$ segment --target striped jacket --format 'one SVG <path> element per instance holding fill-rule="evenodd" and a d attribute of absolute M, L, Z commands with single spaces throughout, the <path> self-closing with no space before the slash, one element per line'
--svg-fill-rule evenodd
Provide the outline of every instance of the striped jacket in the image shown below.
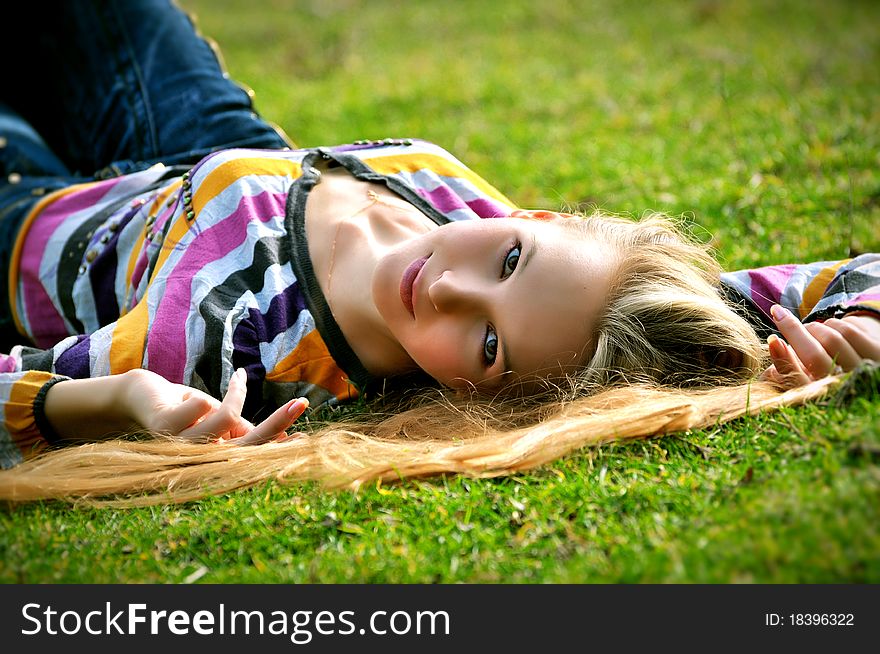
<path fill-rule="evenodd" d="M 10 355 L 0 355 L 0 466 L 10 467 L 45 448 L 53 437 L 41 409 L 47 389 L 58 380 L 106 375 L 143 367 L 221 398 L 236 367 L 248 370 L 247 417 L 258 418 L 291 397 L 306 396 L 313 406 L 350 399 L 372 381 L 342 336 L 314 279 L 305 239 L 304 216 L 306 198 L 319 177 L 313 166 L 320 159 L 333 159 L 363 181 L 383 182 L 437 223 L 509 215 L 514 205 L 442 148 L 420 141 L 385 140 L 336 147 L 293 151 L 229 150 L 209 156 L 186 173 L 161 166 L 123 177 L 69 188 L 44 198 L 32 211 L 14 249 L 10 292 L 17 325 L 39 348 L 16 347 Z M 724 274 L 723 287 L 759 328 L 774 301 L 796 309 L 808 320 L 857 309 L 880 312 L 880 256 L 866 255 L 849 261 L 774 267 Z"/>
<path fill-rule="evenodd" d="M 289 151 L 226 150 L 207 157 L 186 173 L 159 165 L 134 174 L 72 187 L 44 197 L 28 216 L 13 252 L 10 292 L 17 326 L 37 347 L 15 347 L 10 355 L 0 355 L 0 465 L 9 468 L 54 440 L 42 411 L 45 393 L 56 380 L 102 376 L 141 367 L 221 398 L 235 369 L 243 366 L 249 375 L 245 416 L 257 420 L 292 397 L 306 396 L 313 406 L 351 399 L 372 382 L 332 317 L 313 273 L 305 237 L 305 202 L 319 175 L 313 166 L 321 159 L 335 160 L 363 181 L 383 182 L 437 223 L 508 215 L 515 205 L 442 148 L 423 141 L 389 139 L 336 147 Z"/>

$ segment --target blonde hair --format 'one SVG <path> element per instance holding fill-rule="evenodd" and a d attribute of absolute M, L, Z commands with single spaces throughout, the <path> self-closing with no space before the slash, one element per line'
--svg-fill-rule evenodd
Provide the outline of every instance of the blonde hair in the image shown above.
<path fill-rule="evenodd" d="M 414 400 L 376 404 L 373 411 L 328 424 L 287 442 L 245 447 L 228 444 L 192 444 L 157 435 L 145 440 L 120 439 L 51 450 L 0 474 L 0 499 L 19 501 L 53 498 L 104 505 L 133 506 L 187 501 L 251 486 L 273 479 L 286 484 L 318 479 L 329 487 L 356 489 L 366 483 L 451 473 L 482 477 L 505 475 L 539 466 L 586 446 L 715 425 L 748 414 L 800 403 L 824 394 L 839 378 L 829 377 L 789 392 L 752 378 L 765 363 L 764 348 L 752 328 L 718 294 L 719 268 L 705 246 L 686 236 L 667 217 L 651 215 L 637 221 L 595 215 L 583 219 L 565 218 L 562 224 L 587 238 L 601 238 L 617 254 L 617 266 L 607 298 L 607 308 L 596 329 L 594 355 L 583 371 L 532 396 L 464 397 L 438 389 L 423 392 Z"/>
<path fill-rule="evenodd" d="M 751 377 L 763 368 L 766 357 L 765 348 L 752 327 L 719 295 L 720 267 L 707 246 L 688 235 L 668 217 L 661 214 L 648 214 L 638 221 L 596 214 L 583 220 L 566 219 L 563 224 L 579 230 L 586 236 L 608 244 L 615 252 L 618 263 L 606 299 L 606 308 L 596 330 L 594 355 L 581 375 L 587 387 L 601 388 L 616 383 L 654 382 L 671 386 L 696 386 Z"/>

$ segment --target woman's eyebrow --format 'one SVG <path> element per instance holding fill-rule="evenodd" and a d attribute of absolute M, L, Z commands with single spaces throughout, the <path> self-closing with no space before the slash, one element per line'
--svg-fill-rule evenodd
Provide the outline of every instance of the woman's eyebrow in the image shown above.
<path fill-rule="evenodd" d="M 521 264 L 516 268 L 517 278 L 521 276 L 538 250 L 536 235 L 532 234 L 530 243 L 522 259 Z M 503 371 L 516 371 L 513 362 L 514 358 L 512 354 L 512 349 L 506 346 L 506 341 L 502 341 Z"/>

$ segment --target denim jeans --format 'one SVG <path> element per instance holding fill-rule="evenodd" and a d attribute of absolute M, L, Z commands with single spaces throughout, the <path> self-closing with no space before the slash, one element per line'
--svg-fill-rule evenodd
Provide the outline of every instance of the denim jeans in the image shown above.
<path fill-rule="evenodd" d="M 91 179 L 102 179 L 143 169 L 158 162 L 169 164 L 193 164 L 215 150 L 236 147 L 277 149 L 293 146 L 282 133 L 255 113 L 249 93 L 227 77 L 213 46 L 198 34 L 189 17 L 169 0 L 52 0 L 19 6 L 20 19 L 0 38 L 0 61 L 4 61 L 7 83 L 0 87 L 0 284 L 0 351 L 5 351 L 12 322 L 6 289 L 11 250 L 15 235 L 32 206 L 46 192 Z"/>

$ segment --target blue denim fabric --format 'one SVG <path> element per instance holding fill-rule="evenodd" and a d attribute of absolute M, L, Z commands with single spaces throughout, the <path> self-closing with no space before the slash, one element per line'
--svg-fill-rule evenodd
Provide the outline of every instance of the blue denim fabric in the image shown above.
<path fill-rule="evenodd" d="M 212 47 L 197 34 L 188 16 L 167 0 L 74 1 L 50 2 L 34 3 L 40 19 L 20 23 L 41 25 L 36 35 L 26 28 L 8 31 L 0 41 L 0 52 L 11 50 L 4 75 L 13 77 L 1 98 L 27 119 L 71 172 L 89 176 L 116 163 L 123 172 L 155 163 L 190 164 L 216 149 L 232 147 L 281 148 L 291 146 L 279 133 L 254 113 L 249 94 L 226 76 Z"/>
<path fill-rule="evenodd" d="M 0 309 L 0 331 L 11 322 L 6 287 L 11 243 L 29 209 L 39 198 L 40 189 L 52 190 L 89 179 L 101 179 L 143 169 L 158 162 L 169 164 L 193 164 L 212 151 L 233 147 L 280 149 L 293 146 L 279 131 L 255 114 L 250 95 L 226 75 L 212 46 L 197 33 L 189 17 L 169 0 L 46 0 L 21 7 L 16 29 L 6 30 L 0 42 L 0 60 L 4 60 L 6 83 L 0 87 Z M 36 34 L 27 26 L 40 25 Z"/>

